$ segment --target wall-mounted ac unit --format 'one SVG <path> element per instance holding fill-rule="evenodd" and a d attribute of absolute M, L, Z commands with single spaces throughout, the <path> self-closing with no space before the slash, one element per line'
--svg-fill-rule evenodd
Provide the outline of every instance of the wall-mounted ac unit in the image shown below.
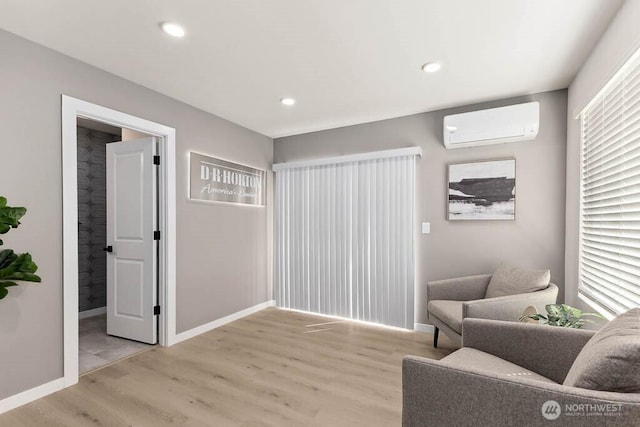
<path fill-rule="evenodd" d="M 534 101 L 529 103 L 519 104 L 496 108 L 445 116 L 443 126 L 444 144 L 447 149 L 462 148 L 495 144 L 527 140 L 533 139 L 537 136 L 539 127 L 539 103 Z"/>

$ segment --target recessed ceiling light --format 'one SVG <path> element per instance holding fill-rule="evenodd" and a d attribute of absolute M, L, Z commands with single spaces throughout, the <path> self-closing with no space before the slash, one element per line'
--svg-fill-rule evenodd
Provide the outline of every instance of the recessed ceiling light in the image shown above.
<path fill-rule="evenodd" d="M 295 99 L 288 97 L 283 97 L 285 98 L 281 98 L 280 101 L 283 105 L 287 106 L 291 106 L 295 104 L 296 103 Z"/>
<path fill-rule="evenodd" d="M 441 64 L 437 62 L 428 62 L 423 65 L 422 68 L 423 71 L 428 73 L 432 73 L 436 72 L 441 69 Z"/>
<path fill-rule="evenodd" d="M 168 22 L 165 22 L 161 23 L 161 27 L 165 33 L 166 33 L 174 37 L 180 38 L 185 36 L 185 29 L 180 25 L 174 22 L 166 21 Z"/>

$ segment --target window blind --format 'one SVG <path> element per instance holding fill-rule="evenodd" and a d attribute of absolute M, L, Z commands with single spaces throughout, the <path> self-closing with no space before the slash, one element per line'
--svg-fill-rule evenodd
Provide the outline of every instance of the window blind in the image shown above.
<path fill-rule="evenodd" d="M 282 168 L 276 168 L 276 300 L 277 306 L 412 329 L 414 328 L 414 245 L 413 240 L 415 173 L 415 154 L 396 157 L 318 165 Z"/>
<path fill-rule="evenodd" d="M 581 114 L 582 140 L 579 294 L 594 302 L 611 314 L 618 314 L 632 307 L 640 307 L 640 54 L 636 53 L 621 69 Z"/>

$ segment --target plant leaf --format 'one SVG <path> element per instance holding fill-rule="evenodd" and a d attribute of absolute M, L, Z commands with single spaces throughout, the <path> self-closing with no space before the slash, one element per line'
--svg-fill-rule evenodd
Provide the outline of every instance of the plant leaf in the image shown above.
<path fill-rule="evenodd" d="M 18 286 L 15 281 L 41 282 L 41 278 L 35 274 L 38 268 L 29 253 L 17 254 L 11 249 L 0 250 L 0 300 L 7 296 L 8 292 L 7 287 Z M 20 219 L 26 214 L 27 209 L 23 207 L 13 207 L 7 206 L 7 201 L 6 197 L 0 196 L 0 234 L 4 234 L 8 232 L 13 228 L 17 228 L 20 224 Z M 0 246 L 4 242 L 0 240 Z"/>
<path fill-rule="evenodd" d="M 18 284 L 14 282 L 8 281 L 2 281 L 4 282 L 0 282 L 0 286 L 7 287 L 18 286 Z"/>
<path fill-rule="evenodd" d="M 555 315 L 549 314 L 547 317 L 549 321 L 555 323 L 553 324 L 557 324 L 561 321 L 561 317 L 559 315 Z"/>
<path fill-rule="evenodd" d="M 598 313 L 583 313 L 582 316 L 591 316 L 595 317 L 599 319 L 605 319 L 604 316 L 603 316 Z"/>
<path fill-rule="evenodd" d="M 20 220 L 26 213 L 26 208 L 22 207 L 11 207 L 7 206 L 7 199 L 3 197 L 0 201 L 0 234 L 4 234 L 8 232 L 11 228 L 17 228 L 20 224 Z"/>
<path fill-rule="evenodd" d="M 561 305 L 562 310 L 568 314 L 569 315 L 575 317 L 579 317 L 582 315 L 582 311 L 580 309 L 564 304 Z"/>
<path fill-rule="evenodd" d="M 558 305 L 554 304 L 549 304 L 545 306 L 546 311 L 551 315 L 552 315 L 555 317 L 559 317 L 561 313 L 560 308 Z"/>
<path fill-rule="evenodd" d="M 0 269 L 5 267 L 16 258 L 17 258 L 17 255 L 15 255 L 14 251 L 10 249 L 7 249 L 0 251 Z"/>
<path fill-rule="evenodd" d="M 580 309 L 564 304 L 549 304 L 544 307 L 548 313 L 548 320 L 547 324 L 554 326 L 558 326 L 572 328 L 582 328 L 587 323 L 598 324 L 584 317 L 591 316 L 602 319 L 604 318 L 600 315 L 595 313 L 583 313 Z"/>
<path fill-rule="evenodd" d="M 12 257 L 10 255 L 4 263 L 0 262 L 0 279 L 11 280 L 18 280 L 34 282 L 41 282 L 41 278 L 33 273 L 37 272 L 37 265 L 33 262 L 30 253 L 26 253 Z"/>
<path fill-rule="evenodd" d="M 525 315 L 520 317 L 519 320 L 522 321 L 527 319 L 531 319 L 539 321 L 542 320 L 547 320 L 547 319 L 544 315 L 540 314 L 534 314 L 532 315 Z"/>

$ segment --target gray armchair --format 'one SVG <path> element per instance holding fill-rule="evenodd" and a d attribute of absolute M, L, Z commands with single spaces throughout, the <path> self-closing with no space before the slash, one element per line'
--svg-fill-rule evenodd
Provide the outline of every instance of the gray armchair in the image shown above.
<path fill-rule="evenodd" d="M 539 312 L 544 312 L 545 305 L 555 303 L 557 298 L 558 290 L 557 286 L 550 282 L 546 289 L 533 292 L 489 298 L 485 298 L 488 285 L 492 278 L 492 274 L 489 274 L 427 282 L 427 301 L 428 319 L 435 327 L 433 346 L 437 348 L 439 331 L 441 330 L 452 340 L 455 345 L 460 346 L 462 339 L 462 323 L 464 318 L 478 318 L 509 321 L 518 321 L 524 309 L 529 306 L 535 306 Z"/>
<path fill-rule="evenodd" d="M 602 426 L 637 426 L 640 419 L 640 394 L 595 390 L 564 385 L 567 375 L 584 346 L 595 333 L 591 331 L 531 324 L 475 319 L 464 319 L 464 331 L 463 348 L 438 361 L 415 356 L 406 356 L 403 361 L 403 427 L 434 426 L 549 426 L 553 417 L 559 418 L 555 424 L 569 427 Z"/>

